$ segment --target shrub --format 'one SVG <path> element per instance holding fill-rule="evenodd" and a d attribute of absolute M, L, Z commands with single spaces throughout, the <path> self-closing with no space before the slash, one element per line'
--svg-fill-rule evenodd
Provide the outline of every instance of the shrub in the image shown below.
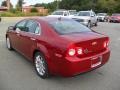
<path fill-rule="evenodd" d="M 14 14 L 10 12 L 5 12 L 1 13 L 1 16 L 4 17 L 15 17 L 15 14 Z"/>
<path fill-rule="evenodd" d="M 32 8 L 31 11 L 33 13 L 37 12 L 39 11 L 35 8 Z"/>

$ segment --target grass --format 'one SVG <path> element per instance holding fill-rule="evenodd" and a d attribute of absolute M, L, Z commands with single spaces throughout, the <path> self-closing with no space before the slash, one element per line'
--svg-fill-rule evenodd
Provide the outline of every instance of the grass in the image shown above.
<path fill-rule="evenodd" d="M 4 12 L 0 13 L 0 16 L 3 17 L 20 17 L 33 16 L 43 16 L 43 15 L 36 12 L 34 12 L 26 14 L 19 11 L 15 11 L 17 12 Z"/>

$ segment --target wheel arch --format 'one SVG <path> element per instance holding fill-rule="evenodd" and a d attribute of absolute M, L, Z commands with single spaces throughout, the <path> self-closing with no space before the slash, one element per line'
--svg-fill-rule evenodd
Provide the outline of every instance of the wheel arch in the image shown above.
<path fill-rule="evenodd" d="M 40 48 L 38 48 L 33 51 L 32 55 L 33 63 L 34 61 L 34 57 L 37 52 L 39 52 L 45 57 L 46 61 L 47 61 L 50 55 L 49 54 L 47 49 L 43 46 Z"/>

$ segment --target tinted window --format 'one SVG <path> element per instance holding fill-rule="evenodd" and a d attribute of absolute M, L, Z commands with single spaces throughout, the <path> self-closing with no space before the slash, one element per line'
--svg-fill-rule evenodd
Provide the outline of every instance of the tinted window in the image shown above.
<path fill-rule="evenodd" d="M 16 24 L 16 28 L 18 28 L 22 31 L 26 31 L 25 26 L 25 25 L 27 21 L 25 20 L 22 21 Z"/>
<path fill-rule="evenodd" d="M 36 21 L 32 20 L 29 20 L 27 24 L 26 25 L 27 29 L 28 27 L 29 32 L 39 34 L 40 33 L 40 29 L 39 25 Z"/>
<path fill-rule="evenodd" d="M 78 16 L 90 16 L 90 12 L 79 12 Z"/>
<path fill-rule="evenodd" d="M 50 22 L 50 24 L 56 31 L 57 32 L 60 34 L 67 34 L 76 33 L 87 32 L 92 31 L 90 29 L 83 25 L 73 20 L 66 20 L 62 21 L 58 21 Z"/>

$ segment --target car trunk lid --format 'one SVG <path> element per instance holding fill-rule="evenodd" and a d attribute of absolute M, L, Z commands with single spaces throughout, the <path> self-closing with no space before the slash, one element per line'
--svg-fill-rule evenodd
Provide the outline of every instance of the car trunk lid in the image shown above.
<path fill-rule="evenodd" d="M 83 50 L 83 55 L 79 57 L 81 57 L 88 56 L 97 54 L 102 52 L 106 50 L 106 48 L 104 46 L 104 42 L 107 41 L 108 41 L 108 37 L 101 34 L 100 34 L 93 32 L 86 32 L 82 33 L 74 34 L 65 35 L 61 36 L 67 39 L 72 41 L 73 45 L 74 43 L 76 47 L 81 47 Z"/>

